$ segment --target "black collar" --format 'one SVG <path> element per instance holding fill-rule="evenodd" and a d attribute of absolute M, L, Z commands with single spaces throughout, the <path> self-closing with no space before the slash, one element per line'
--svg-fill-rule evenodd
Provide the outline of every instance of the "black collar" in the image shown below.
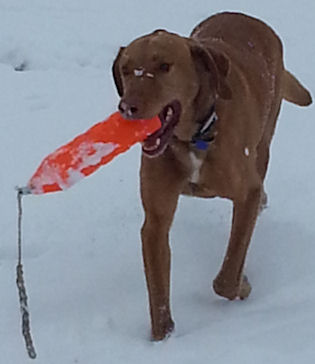
<path fill-rule="evenodd" d="M 191 142 L 194 146 L 196 148 L 200 150 L 207 150 L 210 144 L 214 141 L 214 137 L 213 128 L 215 124 L 218 119 L 218 117 L 215 110 L 215 104 L 213 104 L 209 111 L 204 119 L 197 123 L 201 124 L 201 125 L 198 130 L 193 136 Z"/>

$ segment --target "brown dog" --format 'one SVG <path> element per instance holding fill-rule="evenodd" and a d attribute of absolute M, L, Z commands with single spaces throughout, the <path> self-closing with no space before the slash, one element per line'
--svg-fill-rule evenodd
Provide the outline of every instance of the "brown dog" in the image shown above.
<path fill-rule="evenodd" d="M 162 340 L 175 328 L 170 311 L 170 262 L 169 233 L 179 196 L 183 194 L 201 197 L 221 197 L 231 199 L 234 205 L 231 235 L 223 265 L 212 285 L 216 293 L 231 300 L 247 297 L 252 289 L 243 271 L 245 258 L 260 206 L 265 197 L 263 185 L 269 159 L 269 149 L 282 99 L 304 106 L 312 102 L 309 92 L 284 68 L 281 42 L 272 29 L 259 20 L 238 13 L 223 13 L 211 17 L 196 27 L 188 39 L 160 29 L 136 40 L 127 47 L 121 49 L 113 65 L 113 75 L 121 99 L 119 108 L 123 116 L 128 119 L 149 118 L 159 114 L 163 127 L 142 144 L 141 193 L 145 214 L 145 220 L 142 230 L 143 253 L 150 303 L 153 340 Z"/>

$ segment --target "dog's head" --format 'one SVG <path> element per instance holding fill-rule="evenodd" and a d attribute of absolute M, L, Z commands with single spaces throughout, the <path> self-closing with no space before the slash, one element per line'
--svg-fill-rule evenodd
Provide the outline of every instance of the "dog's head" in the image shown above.
<path fill-rule="evenodd" d="M 120 97 L 119 110 L 125 119 L 146 119 L 159 115 L 163 126 L 143 143 L 143 152 L 147 155 L 152 157 L 157 156 L 164 152 L 173 135 L 183 141 L 190 141 L 198 126 L 196 122 L 206 116 L 218 96 L 227 99 L 231 97 L 231 92 L 225 81 L 229 66 L 227 58 L 221 54 L 210 52 L 193 39 L 181 37 L 163 30 L 157 30 L 151 34 L 138 38 L 125 48 L 121 48 L 113 65 L 113 76 Z"/>

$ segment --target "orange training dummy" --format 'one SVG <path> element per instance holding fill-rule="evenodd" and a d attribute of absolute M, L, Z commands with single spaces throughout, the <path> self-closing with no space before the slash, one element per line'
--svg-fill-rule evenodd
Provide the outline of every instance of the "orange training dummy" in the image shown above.
<path fill-rule="evenodd" d="M 57 191 L 64 190 L 68 188 L 86 176 L 90 175 L 102 165 L 107 163 L 112 160 L 115 156 L 127 150 L 134 144 L 138 142 L 143 141 L 161 127 L 161 122 L 158 116 L 148 120 L 125 120 L 117 111 L 107 119 L 95 125 L 72 141 L 58 149 L 44 159 L 35 173 L 31 178 L 26 187 L 19 190 L 24 194 L 40 194 Z"/>
<path fill-rule="evenodd" d="M 95 125 L 69 143 L 61 147 L 44 159 L 35 173 L 31 178 L 26 187 L 21 188 L 17 187 L 18 211 L 18 247 L 17 282 L 22 318 L 22 332 L 29 357 L 33 359 L 36 358 L 36 353 L 33 343 L 30 327 L 30 318 L 26 290 L 24 282 L 22 259 L 22 196 L 26 194 L 42 194 L 66 189 L 72 186 L 73 184 L 97 170 L 100 166 L 109 162 L 117 155 L 127 150 L 136 142 L 143 141 L 150 135 L 161 128 L 161 122 L 158 116 L 148 120 L 124 120 L 118 111 L 106 120 Z"/>

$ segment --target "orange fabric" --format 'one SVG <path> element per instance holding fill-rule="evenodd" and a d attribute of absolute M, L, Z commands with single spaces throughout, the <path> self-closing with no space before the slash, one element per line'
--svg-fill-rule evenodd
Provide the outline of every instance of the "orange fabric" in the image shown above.
<path fill-rule="evenodd" d="M 158 116 L 148 120 L 124 120 L 118 111 L 107 119 L 98 123 L 82 134 L 67 144 L 61 147 L 44 159 L 28 183 L 28 186 L 33 194 L 39 194 L 63 190 L 68 188 L 81 179 L 97 170 L 100 166 L 109 162 L 117 155 L 127 150 L 133 145 L 138 142 L 143 141 L 161 127 L 161 123 Z"/>

